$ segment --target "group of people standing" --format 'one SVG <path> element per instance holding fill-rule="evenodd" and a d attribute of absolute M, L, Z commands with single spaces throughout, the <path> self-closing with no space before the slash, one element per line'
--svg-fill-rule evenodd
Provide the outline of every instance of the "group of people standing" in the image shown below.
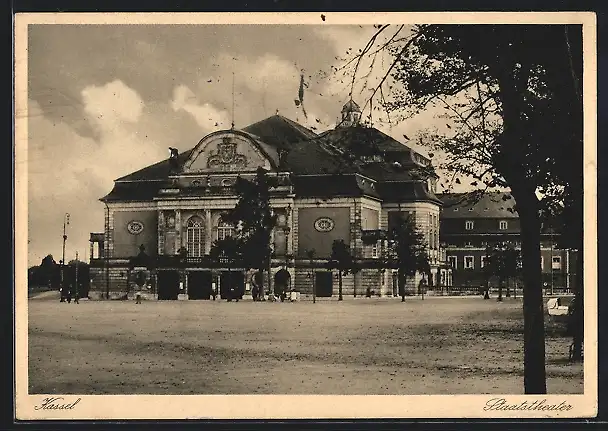
<path fill-rule="evenodd" d="M 73 289 L 71 284 L 66 287 L 64 287 L 60 288 L 60 302 L 64 302 L 71 303 L 72 301 L 72 291 Z M 79 293 L 77 288 L 74 295 L 74 302 L 79 305 Z"/>

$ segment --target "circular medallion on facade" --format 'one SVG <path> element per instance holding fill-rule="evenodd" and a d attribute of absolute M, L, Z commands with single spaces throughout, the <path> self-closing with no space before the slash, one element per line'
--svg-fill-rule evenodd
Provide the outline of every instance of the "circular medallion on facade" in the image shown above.
<path fill-rule="evenodd" d="M 132 220 L 134 221 L 129 222 L 127 226 L 127 228 L 128 232 L 134 235 L 138 235 L 139 234 L 143 231 L 144 227 L 143 223 L 140 221 Z"/>
<path fill-rule="evenodd" d="M 320 232 L 329 232 L 334 229 L 335 223 L 331 218 L 327 217 L 321 217 L 316 220 L 314 224 L 315 229 Z"/>

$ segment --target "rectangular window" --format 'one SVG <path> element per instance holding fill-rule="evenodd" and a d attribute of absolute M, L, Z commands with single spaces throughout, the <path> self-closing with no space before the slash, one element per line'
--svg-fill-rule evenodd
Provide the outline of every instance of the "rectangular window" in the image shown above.
<path fill-rule="evenodd" d="M 544 268 L 544 258 L 545 257 L 541 256 L 541 272 Z"/>
<path fill-rule="evenodd" d="M 464 268 L 467 269 L 474 269 L 474 257 L 472 256 L 465 256 L 464 259 Z"/>
<path fill-rule="evenodd" d="M 472 247 L 473 245 L 471 241 L 466 241 L 465 243 L 465 247 Z"/>
<path fill-rule="evenodd" d="M 455 269 L 457 268 L 457 256 L 448 256 L 447 259 L 448 262 L 451 267 Z"/>
<path fill-rule="evenodd" d="M 465 224 L 465 229 L 468 230 L 472 230 L 474 226 L 474 222 L 472 221 L 466 221 Z"/>
<path fill-rule="evenodd" d="M 487 256 L 481 256 L 480 263 L 480 267 L 483 268 L 485 267 L 486 260 Z"/>
<path fill-rule="evenodd" d="M 561 269 L 561 256 L 553 256 L 552 259 L 552 269 Z"/>
<path fill-rule="evenodd" d="M 508 223 L 506 223 L 508 222 L 503 220 L 499 222 L 499 229 L 502 230 L 507 230 Z"/>
<path fill-rule="evenodd" d="M 371 254 L 372 258 L 378 258 L 378 247 L 377 243 L 371 246 Z"/>

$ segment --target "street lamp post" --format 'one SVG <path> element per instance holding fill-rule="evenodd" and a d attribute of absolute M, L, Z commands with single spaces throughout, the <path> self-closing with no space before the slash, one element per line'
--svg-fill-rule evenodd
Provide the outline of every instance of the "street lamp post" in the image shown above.
<path fill-rule="evenodd" d="M 63 239 L 62 252 L 61 269 L 60 273 L 61 277 L 61 286 L 62 294 L 63 296 L 65 286 L 64 285 L 64 274 L 65 258 L 66 240 L 67 242 L 66 226 L 69 225 L 69 218 L 70 216 L 67 212 L 64 217 L 63 226 Z"/>
<path fill-rule="evenodd" d="M 75 276 L 75 293 L 74 291 L 76 303 L 78 303 L 79 299 L 79 295 L 78 276 L 78 272 L 79 260 L 78 251 L 76 251 L 76 257 Z"/>

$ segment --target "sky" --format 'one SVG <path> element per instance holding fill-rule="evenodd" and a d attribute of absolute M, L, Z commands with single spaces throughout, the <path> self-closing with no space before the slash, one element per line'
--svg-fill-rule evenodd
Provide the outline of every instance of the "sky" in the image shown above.
<path fill-rule="evenodd" d="M 334 127 L 342 106 L 350 98 L 349 78 L 331 70 L 342 66 L 349 48 L 363 47 L 374 31 L 374 27 L 325 25 L 37 25 L 28 26 L 28 153 L 26 162 L 28 166 L 28 265 L 37 265 L 48 253 L 61 260 L 63 225 L 66 212 L 70 214 L 70 223 L 67 228 L 66 261 L 73 260 L 77 251 L 81 260 L 89 257 L 89 232 L 104 232 L 104 205 L 98 200 L 111 191 L 115 179 L 168 157 L 168 146 L 184 151 L 193 147 L 209 132 L 229 128 L 233 119 L 237 129 L 278 113 L 319 132 Z M 373 124 L 379 129 L 402 141 L 438 121 L 430 110 L 398 124 Z M 307 85 L 303 96 L 308 119 L 296 105 L 301 70 Z M 358 86 L 352 98 L 363 106 L 367 94 Z M 370 77 L 371 83 L 380 77 L 380 70 Z M 425 150 L 408 143 L 424 154 Z"/>

